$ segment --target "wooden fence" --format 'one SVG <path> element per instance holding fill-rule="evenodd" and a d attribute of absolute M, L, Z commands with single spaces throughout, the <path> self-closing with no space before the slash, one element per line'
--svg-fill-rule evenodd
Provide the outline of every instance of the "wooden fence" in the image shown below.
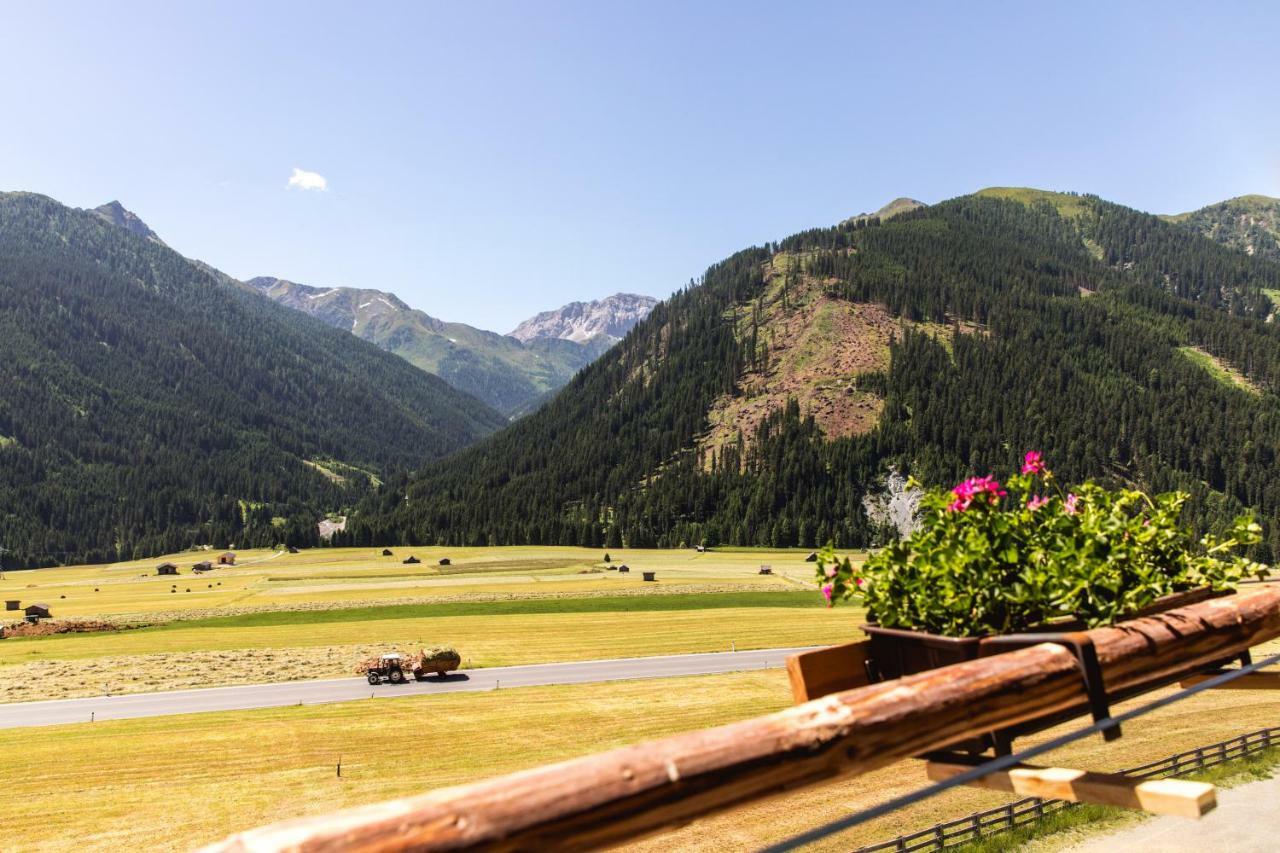
<path fill-rule="evenodd" d="M 1048 815 L 1079 805 L 1070 801 L 1024 798 L 997 808 L 975 813 L 963 818 L 941 823 L 915 833 L 857 849 L 856 853 L 939 851 L 971 843 L 987 837 L 1031 825 Z M 1280 728 L 1268 728 L 1239 736 L 1235 738 L 1173 755 L 1155 762 L 1120 771 L 1123 775 L 1141 778 L 1170 777 L 1211 767 L 1280 745 Z"/>

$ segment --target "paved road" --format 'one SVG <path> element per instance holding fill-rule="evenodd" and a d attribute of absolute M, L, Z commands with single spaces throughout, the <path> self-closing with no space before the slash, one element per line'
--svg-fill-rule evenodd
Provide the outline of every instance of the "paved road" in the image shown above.
<path fill-rule="evenodd" d="M 750 651 L 545 664 L 465 670 L 450 674 L 446 679 L 429 678 L 426 682 L 371 687 L 364 678 L 351 678 L 263 684 L 37 702 L 0 704 L 0 729 L 216 711 L 238 710 L 350 701 L 369 698 L 500 689 L 531 686 L 723 673 L 783 666 L 785 657 L 803 649 L 771 649 Z"/>
<path fill-rule="evenodd" d="M 1210 853 L 1214 851 L 1230 851 L 1234 853 L 1270 853 L 1280 848 L 1276 835 L 1280 824 L 1280 777 L 1218 791 L 1218 807 L 1198 821 L 1169 817 L 1152 818 L 1130 828 L 1069 847 L 1064 853 L 1116 853 L 1120 851 L 1141 851 L 1145 853 Z"/>

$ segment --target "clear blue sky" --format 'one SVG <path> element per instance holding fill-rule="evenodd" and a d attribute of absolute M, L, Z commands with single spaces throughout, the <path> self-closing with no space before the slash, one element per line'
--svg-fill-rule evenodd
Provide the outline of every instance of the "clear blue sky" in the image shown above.
<path fill-rule="evenodd" d="M 901 194 L 932 202 L 994 184 L 1090 191 L 1147 210 L 1173 213 L 1246 192 L 1280 195 L 1280 3 L 878 3 L 516 2 L 510 3 L 0 2 L 0 188 L 38 191 L 79 207 L 119 198 L 179 250 L 241 277 L 269 274 L 317 284 L 388 288 L 433 315 L 505 331 L 525 316 L 570 300 L 631 291 L 663 296 L 734 250 L 872 209 Z M 287 187 L 295 168 L 323 176 L 326 190 Z"/>

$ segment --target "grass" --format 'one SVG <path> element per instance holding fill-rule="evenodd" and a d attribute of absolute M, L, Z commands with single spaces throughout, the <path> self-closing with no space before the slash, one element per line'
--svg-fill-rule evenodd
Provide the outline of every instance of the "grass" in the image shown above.
<path fill-rule="evenodd" d="M 1266 289 L 1265 287 L 1262 291 L 1264 295 L 1270 299 L 1274 308 L 1280 309 L 1280 289 Z"/>
<path fill-rule="evenodd" d="M 1065 193 L 1018 187 L 991 187 L 979 191 L 975 195 L 1015 201 L 1029 206 L 1041 202 L 1047 202 L 1055 208 L 1062 217 L 1067 219 L 1078 218 L 1088 212 L 1084 200 L 1077 196 Z"/>
<path fill-rule="evenodd" d="M 0 847 L 6 850 L 92 848 L 186 849 L 259 824 L 417 793 L 679 732 L 716 725 L 779 710 L 790 702 L 784 673 L 775 670 L 697 677 L 441 695 L 0 731 L 0 771 L 6 778 L 6 796 L 0 799 Z M 926 783 L 920 765 L 907 761 L 849 780 L 781 795 L 627 846 L 636 852 L 753 850 L 838 816 L 914 790 Z M 1266 694 L 1231 692 L 1200 695 L 1127 726 L 1123 740 L 1108 744 L 1095 737 L 1054 753 L 1052 763 L 1103 770 L 1134 765 L 1275 723 L 1274 700 Z M 845 851 L 1010 801 L 1007 795 L 968 788 L 951 791 L 824 841 L 814 851 Z M 334 770 L 340 756 L 344 767 L 341 779 Z"/>
<path fill-rule="evenodd" d="M 1208 372 L 1218 382 L 1229 387 L 1238 388 L 1256 394 L 1261 392 L 1247 377 L 1220 359 L 1198 348 L 1189 346 L 1178 347 L 1178 351 Z"/>

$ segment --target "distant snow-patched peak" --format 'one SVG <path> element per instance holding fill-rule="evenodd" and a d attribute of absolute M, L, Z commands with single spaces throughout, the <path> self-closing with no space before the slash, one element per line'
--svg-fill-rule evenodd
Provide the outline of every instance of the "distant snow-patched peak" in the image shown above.
<path fill-rule="evenodd" d="M 539 338 L 556 338 L 582 343 L 602 337 L 618 341 L 638 323 L 647 317 L 659 301 L 653 297 L 620 293 L 603 299 L 586 302 L 573 302 L 555 310 L 543 312 L 519 324 L 509 335 L 524 342 Z"/>
<path fill-rule="evenodd" d="M 122 228 L 138 236 L 164 246 L 163 242 L 159 237 L 141 218 L 121 205 L 120 201 L 112 201 L 91 210 L 97 215 L 114 226 Z"/>

